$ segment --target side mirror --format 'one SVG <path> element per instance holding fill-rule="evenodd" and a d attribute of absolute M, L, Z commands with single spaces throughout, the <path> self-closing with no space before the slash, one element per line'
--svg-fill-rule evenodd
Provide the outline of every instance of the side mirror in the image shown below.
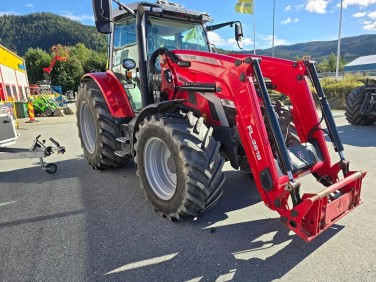
<path fill-rule="evenodd" d="M 243 33 L 241 24 L 238 22 L 236 22 L 235 25 L 235 39 L 240 49 L 243 49 L 242 43 L 241 42 L 243 38 Z"/>
<path fill-rule="evenodd" d="M 237 41 L 241 41 L 243 37 L 243 33 L 241 24 L 238 22 L 236 23 L 235 24 L 235 40 Z"/>
<path fill-rule="evenodd" d="M 95 16 L 95 21 L 96 27 L 98 32 L 105 34 L 107 34 L 112 33 L 113 29 L 112 18 L 112 0 L 92 0 L 94 16 Z"/>

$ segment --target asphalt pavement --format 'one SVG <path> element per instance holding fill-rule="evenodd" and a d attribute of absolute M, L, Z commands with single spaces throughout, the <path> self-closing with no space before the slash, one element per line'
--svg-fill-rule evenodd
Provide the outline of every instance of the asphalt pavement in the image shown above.
<path fill-rule="evenodd" d="M 37 123 L 28 124 L 21 120 L 16 147 L 29 148 L 34 137 L 40 134 L 47 140 L 51 136 L 67 148 L 65 155 L 54 155 L 44 160 L 58 164 L 57 172 L 51 175 L 41 170 L 36 159 L 28 159 L 0 161 L 0 281 L 223 281 L 376 281 L 376 246 L 375 242 L 376 224 L 376 125 L 369 127 L 360 127 L 347 124 L 342 111 L 335 111 L 335 118 L 345 149 L 346 156 L 354 170 L 365 169 L 369 172 L 363 183 L 362 199 L 364 203 L 310 243 L 306 243 L 286 229 L 280 222 L 277 215 L 264 206 L 250 177 L 225 165 L 226 180 L 223 194 L 216 206 L 195 218 L 176 223 L 161 217 L 152 209 L 139 185 L 139 180 L 132 162 L 123 167 L 102 171 L 93 170 L 83 157 L 74 116 L 39 118 Z M 303 179 L 303 189 L 318 186 L 310 175 Z M 338 161 L 338 156 L 332 151 L 334 159 Z"/>

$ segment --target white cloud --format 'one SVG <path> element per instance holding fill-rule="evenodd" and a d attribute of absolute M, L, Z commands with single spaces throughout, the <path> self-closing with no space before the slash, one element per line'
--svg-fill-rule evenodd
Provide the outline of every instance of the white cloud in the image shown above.
<path fill-rule="evenodd" d="M 354 18 L 358 18 L 365 17 L 367 14 L 367 12 L 360 12 L 356 13 L 352 15 Z"/>
<path fill-rule="evenodd" d="M 353 17 L 357 18 L 366 17 L 367 17 L 371 20 L 365 20 L 362 22 L 364 31 L 365 30 L 376 30 L 376 11 L 372 12 L 359 12 L 355 14 L 353 14 Z"/>
<path fill-rule="evenodd" d="M 376 30 L 376 11 L 372 12 L 370 12 L 366 13 L 367 17 L 372 20 L 369 20 L 363 21 L 363 29 L 366 30 Z"/>
<path fill-rule="evenodd" d="M 372 19 L 376 19 L 376 11 L 370 13 L 369 12 L 367 16 Z"/>
<path fill-rule="evenodd" d="M 285 7 L 284 11 L 286 12 L 291 10 L 292 6 L 290 5 L 289 5 Z"/>
<path fill-rule="evenodd" d="M 309 12 L 321 14 L 326 14 L 327 12 L 327 8 L 330 1 L 331 0 L 307 0 L 307 3 L 305 7 L 305 10 Z"/>
<path fill-rule="evenodd" d="M 217 47 L 234 49 L 238 48 L 238 46 L 236 40 L 233 38 L 228 39 L 224 39 L 220 34 L 210 31 L 212 32 L 208 32 L 209 39 L 211 44 L 213 44 Z M 249 38 L 244 38 L 243 37 L 242 42 L 243 47 L 249 46 L 253 46 L 253 41 Z"/>
<path fill-rule="evenodd" d="M 343 7 L 346 8 L 349 6 L 354 5 L 355 7 L 355 5 L 359 6 L 363 8 L 367 7 L 372 4 L 375 4 L 376 2 L 376 0 L 344 0 L 343 3 Z M 340 4 L 336 5 L 339 6 L 340 6 Z"/>
<path fill-rule="evenodd" d="M 249 46 L 253 45 L 253 41 L 249 38 L 243 38 L 241 42 L 243 46 Z M 227 40 L 228 44 L 230 44 L 234 46 L 237 46 L 237 43 L 235 39 L 233 38 L 231 38 Z"/>
<path fill-rule="evenodd" d="M 261 37 L 264 42 L 263 46 L 260 48 L 270 48 L 272 46 L 272 42 L 273 36 L 271 35 L 265 35 Z M 289 42 L 286 40 L 278 38 L 275 35 L 274 38 L 274 44 L 275 46 L 284 45 L 289 45 Z"/>
<path fill-rule="evenodd" d="M 94 17 L 93 15 L 83 14 L 76 14 L 75 12 L 71 11 L 62 11 L 62 16 L 63 16 L 75 21 L 82 21 L 89 20 L 94 21 Z"/>
<path fill-rule="evenodd" d="M 32 4 L 27 4 L 25 5 L 24 6 L 24 7 L 28 8 L 32 8 L 35 6 Z"/>
<path fill-rule="evenodd" d="M 218 33 L 210 31 L 209 33 L 208 31 L 208 36 L 211 44 L 213 44 L 217 46 L 224 45 L 225 43 L 225 41 Z"/>
<path fill-rule="evenodd" d="M 291 23 L 295 23 L 299 22 L 299 19 L 297 18 L 296 17 L 293 21 L 289 16 L 286 20 L 282 21 L 281 20 L 281 24 L 287 25 L 287 24 Z"/>
<path fill-rule="evenodd" d="M 375 30 L 376 32 L 376 21 L 372 22 L 368 22 L 368 24 L 366 24 L 363 26 L 364 30 Z"/>

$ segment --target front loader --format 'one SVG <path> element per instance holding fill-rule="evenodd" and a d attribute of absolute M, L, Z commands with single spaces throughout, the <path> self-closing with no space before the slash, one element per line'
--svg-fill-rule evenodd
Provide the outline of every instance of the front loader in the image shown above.
<path fill-rule="evenodd" d="M 227 160 L 233 168 L 252 173 L 259 192 L 266 206 L 280 214 L 283 223 L 306 241 L 311 240 L 360 204 L 361 183 L 366 171 L 350 171 L 329 105 L 320 85 L 314 63 L 309 61 L 295 62 L 276 58 L 239 54 L 217 54 L 208 39 L 207 32 L 233 25 L 235 32 L 235 38 L 239 44 L 243 35 L 240 22 L 235 21 L 213 25 L 208 14 L 190 10 L 178 4 L 160 0 L 155 3 L 143 2 L 125 5 L 116 0 L 119 9 L 112 10 L 110 0 L 93 0 L 93 5 L 97 30 L 109 36 L 107 72 L 86 74 L 82 79 L 77 98 L 77 121 L 81 142 L 86 159 L 94 169 L 103 169 L 121 165 L 133 158 L 137 166 L 137 174 L 148 199 L 156 211 L 170 219 L 179 219 L 196 215 L 214 205 L 222 194 L 222 185 L 226 179 L 221 169 Z M 322 187 L 318 192 L 304 193 L 298 178 L 311 173 Z M 326 143 L 324 132 L 329 137 L 340 160 L 332 164 Z M 291 103 L 290 107 L 284 106 L 281 101 L 271 101 L 270 90 L 281 92 Z M 311 80 L 317 92 L 323 116 L 318 115 L 309 85 Z"/>

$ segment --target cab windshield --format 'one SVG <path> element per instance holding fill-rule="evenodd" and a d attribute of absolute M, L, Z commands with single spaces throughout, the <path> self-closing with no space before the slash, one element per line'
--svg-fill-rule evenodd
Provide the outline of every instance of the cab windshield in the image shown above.
<path fill-rule="evenodd" d="M 148 17 L 146 23 L 146 40 L 148 59 L 158 48 L 166 48 L 171 50 L 180 49 L 202 51 L 210 51 L 206 38 L 206 34 L 203 28 L 199 23 L 185 22 L 174 20 L 163 19 L 152 17 Z M 135 69 L 139 68 L 139 58 L 136 35 L 136 22 L 134 18 L 129 18 L 115 24 L 113 39 L 113 58 L 110 67 L 114 73 L 124 78 L 128 71 L 123 67 L 122 62 L 126 59 L 131 59 L 135 61 L 136 65 Z M 135 71 L 131 71 L 132 77 L 135 83 L 135 88 L 131 89 L 126 89 L 133 110 L 138 111 L 142 108 L 141 93 L 139 87 L 139 82 Z M 160 66 L 157 58 L 156 68 L 159 70 Z"/>
<path fill-rule="evenodd" d="M 171 50 L 176 49 L 203 51 L 210 51 L 204 30 L 201 24 L 197 23 L 191 23 L 172 20 L 148 17 L 146 28 L 148 53 L 150 55 L 156 50 L 163 47 Z"/>

